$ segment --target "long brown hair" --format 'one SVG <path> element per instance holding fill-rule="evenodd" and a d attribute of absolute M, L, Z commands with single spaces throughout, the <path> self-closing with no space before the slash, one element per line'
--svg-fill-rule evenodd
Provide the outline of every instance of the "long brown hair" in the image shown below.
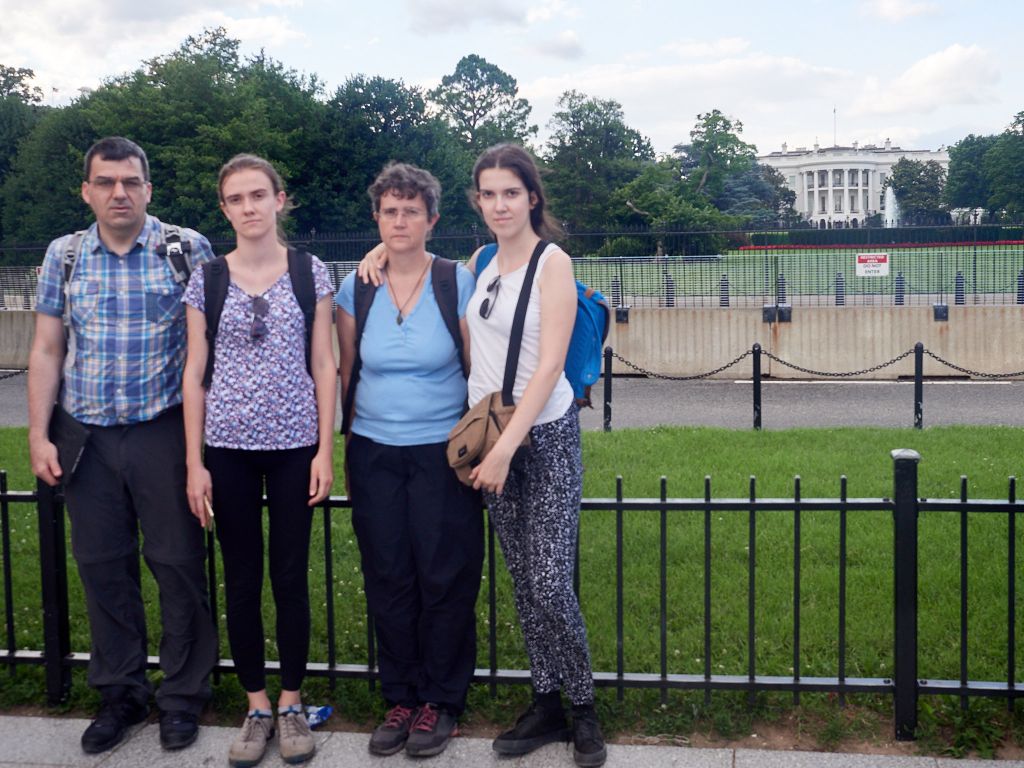
<path fill-rule="evenodd" d="M 538 168 L 531 155 L 521 146 L 509 143 L 502 143 L 486 149 L 478 158 L 473 169 L 473 177 L 474 187 L 471 202 L 479 212 L 479 206 L 476 200 L 476 195 L 479 191 L 479 182 L 482 171 L 491 168 L 511 170 L 520 180 L 535 203 L 530 211 L 530 220 L 534 232 L 543 239 L 554 241 L 562 238 L 564 233 L 561 227 L 547 209 L 546 197 Z"/>

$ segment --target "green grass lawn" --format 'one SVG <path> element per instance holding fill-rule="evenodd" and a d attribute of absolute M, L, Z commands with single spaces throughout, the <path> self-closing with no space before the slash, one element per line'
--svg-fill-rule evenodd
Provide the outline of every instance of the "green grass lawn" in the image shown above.
<path fill-rule="evenodd" d="M 957 273 L 963 274 L 965 292 L 969 294 L 1015 294 L 1018 273 L 1024 268 L 1024 249 L 1019 246 L 991 245 L 987 246 L 949 245 L 930 247 L 898 248 L 881 245 L 846 248 L 818 248 L 760 251 L 730 251 L 715 262 L 687 261 L 671 258 L 659 263 L 593 259 L 580 259 L 575 262 L 578 279 L 610 296 L 613 277 L 618 276 L 625 297 L 657 296 L 664 291 L 664 274 L 672 276 L 677 297 L 719 295 L 723 275 L 727 276 L 729 294 L 736 296 L 769 296 L 774 294 L 778 274 L 785 277 L 788 296 L 827 296 L 835 293 L 836 273 L 842 273 L 847 295 L 893 293 L 897 275 L 903 273 L 906 294 L 931 294 L 954 293 Z M 890 254 L 888 277 L 857 277 L 855 268 L 856 253 L 883 252 Z"/>
<path fill-rule="evenodd" d="M 1021 429 L 959 426 L 923 430 L 854 428 L 759 432 L 704 428 L 657 428 L 584 433 L 585 498 L 614 497 L 616 476 L 622 476 L 625 497 L 658 497 L 661 476 L 666 476 L 668 497 L 703 498 L 704 476 L 711 476 L 714 498 L 746 498 L 754 475 L 759 497 L 793 498 L 793 476 L 800 475 L 802 498 L 839 497 L 840 476 L 846 474 L 850 498 L 879 498 L 892 495 L 892 448 L 913 448 L 921 454 L 920 495 L 929 498 L 957 498 L 961 475 L 967 475 L 970 498 L 1006 499 L 1009 476 L 1024 475 Z M 847 675 L 887 678 L 892 672 L 892 544 L 890 515 L 880 511 L 848 514 Z M 956 679 L 959 673 L 959 514 L 927 513 L 920 520 L 920 677 Z M 977 513 L 969 518 L 969 675 L 973 680 L 1003 680 L 1006 673 L 1007 595 L 1007 517 Z M 836 676 L 838 668 L 838 512 L 803 512 L 801 519 L 801 675 Z M 756 660 L 758 674 L 790 675 L 793 671 L 793 512 L 757 513 Z M 314 610 L 311 661 L 327 660 L 325 611 L 329 593 L 334 597 L 339 663 L 366 663 L 366 620 L 358 552 L 346 510 L 334 510 L 331 520 L 334 578 L 328 593 L 323 577 L 324 527 L 320 516 L 314 525 L 311 595 Z M 703 673 L 703 512 L 673 512 L 668 514 L 668 667 L 672 673 Z M 719 674 L 745 674 L 747 655 L 747 512 L 717 512 L 712 522 L 712 670 Z M 624 657 L 627 672 L 659 672 L 659 513 L 635 511 L 624 519 Z M 580 534 L 581 602 L 587 621 L 595 671 L 615 670 L 615 513 L 584 511 Z M 17 648 L 42 648 L 35 509 L 13 504 L 10 510 Z M 504 565 L 497 563 L 499 667 L 527 668 Z M 603 694 L 608 717 L 620 727 L 643 730 L 666 727 L 651 692 L 630 692 L 624 705 Z M 0 455 L 12 490 L 34 488 L 27 466 L 24 429 L 0 429 Z M 363 721 L 381 706 L 364 683 L 340 684 L 341 695 L 312 682 L 350 718 Z M 14 678 L 0 673 L 0 705 L 43 701 L 36 670 L 21 669 Z M 493 703 L 481 686 L 470 698 L 476 716 L 507 720 L 525 692 L 506 691 Z M 79 584 L 71 561 L 72 648 L 88 650 L 88 632 Z M 486 576 L 478 607 L 480 642 L 478 666 L 487 666 Z M 229 712 L 237 708 L 239 688 L 227 675 L 218 688 L 218 699 Z M 679 710 L 677 728 L 693 727 L 702 705 L 694 703 Z M 738 717 L 727 694 L 715 694 L 718 716 Z M 1024 643 L 1018 637 L 1017 680 L 1024 678 Z M 76 701 L 89 701 L 82 682 L 76 684 Z M 1024 526 L 1017 525 L 1018 551 L 1024 551 Z M 274 626 L 268 588 L 266 626 Z M 1018 635 L 1024 598 L 1017 593 Z M 157 627 L 155 598 L 149 601 L 153 626 Z M 270 659 L 277 655 L 272 638 L 266 643 Z M 673 700 L 692 702 L 689 694 L 673 694 Z M 151 653 L 156 653 L 158 634 L 153 632 Z M 222 656 L 229 654 L 222 632 Z M 1017 583 L 1024 582 L 1017 562 Z"/>

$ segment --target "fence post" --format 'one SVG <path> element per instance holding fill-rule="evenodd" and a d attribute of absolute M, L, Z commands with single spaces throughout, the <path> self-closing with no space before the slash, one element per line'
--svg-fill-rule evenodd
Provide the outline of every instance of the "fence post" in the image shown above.
<path fill-rule="evenodd" d="M 1017 278 L 1016 303 L 1019 304 L 1024 304 L 1024 269 L 1019 271 Z"/>
<path fill-rule="evenodd" d="M 955 277 L 955 305 L 965 305 L 965 278 L 962 272 L 958 270 Z"/>
<path fill-rule="evenodd" d="M 57 490 L 38 479 L 37 484 L 37 500 L 44 643 L 44 663 L 47 697 L 49 705 L 56 705 L 66 700 L 70 692 L 71 680 L 70 668 L 65 662 L 70 652 L 66 551 L 63 499 L 58 499 Z"/>
<path fill-rule="evenodd" d="M 842 272 L 836 272 L 835 289 L 835 302 L 836 306 L 845 306 L 846 302 L 845 278 Z"/>
<path fill-rule="evenodd" d="M 894 467 L 894 702 L 895 739 L 903 741 L 914 739 L 917 723 L 918 680 L 917 674 L 918 502 L 918 466 L 921 456 L 911 449 L 897 449 L 891 451 Z"/>
<path fill-rule="evenodd" d="M 609 345 L 604 348 L 604 417 L 603 428 L 605 432 L 610 432 L 612 429 L 611 423 L 612 419 L 612 349 Z"/>
<path fill-rule="evenodd" d="M 787 293 L 786 280 L 783 273 L 779 273 L 777 277 L 776 286 L 776 306 L 788 303 L 787 302 Z"/>
<path fill-rule="evenodd" d="M 720 281 L 720 307 L 730 307 L 729 290 L 729 280 L 727 274 L 723 274 Z"/>
<path fill-rule="evenodd" d="M 917 342 L 914 347 L 914 359 L 915 363 L 914 380 L 914 427 L 917 429 L 923 429 L 923 358 L 924 346 L 922 342 Z"/>
<path fill-rule="evenodd" d="M 622 289 L 621 280 L 617 274 L 611 278 L 611 286 L 610 290 L 611 298 L 611 307 L 617 307 L 622 306 Z"/>
<path fill-rule="evenodd" d="M 753 427 L 756 431 L 761 429 L 761 413 L 762 407 L 761 394 L 761 357 L 762 349 L 760 343 L 755 343 L 752 348 L 753 358 Z"/>
<path fill-rule="evenodd" d="M 897 306 L 903 306 L 905 302 L 905 298 L 906 280 L 902 272 L 898 272 L 895 279 L 894 292 L 894 304 Z"/>
<path fill-rule="evenodd" d="M 676 293 L 675 290 L 675 283 L 673 278 L 666 270 L 663 274 L 663 299 L 662 306 L 671 308 L 675 306 Z"/>

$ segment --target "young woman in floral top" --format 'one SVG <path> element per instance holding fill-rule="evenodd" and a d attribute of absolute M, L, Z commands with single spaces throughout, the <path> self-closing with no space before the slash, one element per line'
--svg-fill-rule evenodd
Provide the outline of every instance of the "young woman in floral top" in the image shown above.
<path fill-rule="evenodd" d="M 230 279 L 218 327 L 212 381 L 204 392 L 203 378 L 209 352 L 204 301 L 204 270 L 195 270 L 183 299 L 187 305 L 188 351 L 183 382 L 189 501 L 192 512 L 206 526 L 214 509 L 224 566 L 228 637 L 238 677 L 247 692 L 249 710 L 240 734 L 229 750 L 229 763 L 247 767 L 259 761 L 274 730 L 274 717 L 265 683 L 261 596 L 263 577 L 262 495 L 265 482 L 269 515 L 269 569 L 277 616 L 276 637 L 281 663 L 281 690 L 278 700 L 279 749 L 284 760 L 293 764 L 310 758 L 316 748 L 304 715 L 299 691 L 307 662 L 310 628 L 307 570 L 313 506 L 329 495 L 333 480 L 332 456 L 336 387 L 336 364 L 330 338 L 332 285 L 327 270 L 317 258 L 311 256 L 316 298 L 309 371 L 305 362 L 305 322 L 288 274 L 288 252 L 278 222 L 288 203 L 279 174 L 266 160 L 250 155 L 238 155 L 222 167 L 219 180 L 220 207 L 236 232 L 236 248 L 224 257 Z"/>

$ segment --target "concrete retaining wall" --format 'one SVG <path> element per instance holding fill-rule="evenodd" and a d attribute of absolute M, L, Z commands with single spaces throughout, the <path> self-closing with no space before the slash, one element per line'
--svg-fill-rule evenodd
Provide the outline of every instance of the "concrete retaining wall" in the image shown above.
<path fill-rule="evenodd" d="M 612 323 L 608 342 L 620 356 L 652 372 L 671 375 L 692 375 L 706 372 L 730 362 L 757 343 L 788 363 L 820 371 L 841 372 L 866 369 L 885 362 L 912 348 L 917 341 L 923 342 L 927 350 L 963 368 L 986 373 L 1024 372 L 1024 306 L 1001 305 L 973 307 L 949 306 L 949 321 L 934 321 L 932 307 L 793 307 L 791 323 L 763 323 L 761 309 L 630 309 L 628 324 Z M 22 311 L 0 311 L 0 368 L 26 368 L 34 321 L 34 313 Z M 860 378 L 889 379 L 913 375 L 913 356 Z M 763 358 L 762 372 L 781 379 L 814 377 Z M 750 357 L 717 375 L 721 378 L 748 378 L 753 374 Z M 924 371 L 927 376 L 961 375 L 926 356 Z M 616 360 L 615 372 L 628 373 L 632 370 Z"/>

